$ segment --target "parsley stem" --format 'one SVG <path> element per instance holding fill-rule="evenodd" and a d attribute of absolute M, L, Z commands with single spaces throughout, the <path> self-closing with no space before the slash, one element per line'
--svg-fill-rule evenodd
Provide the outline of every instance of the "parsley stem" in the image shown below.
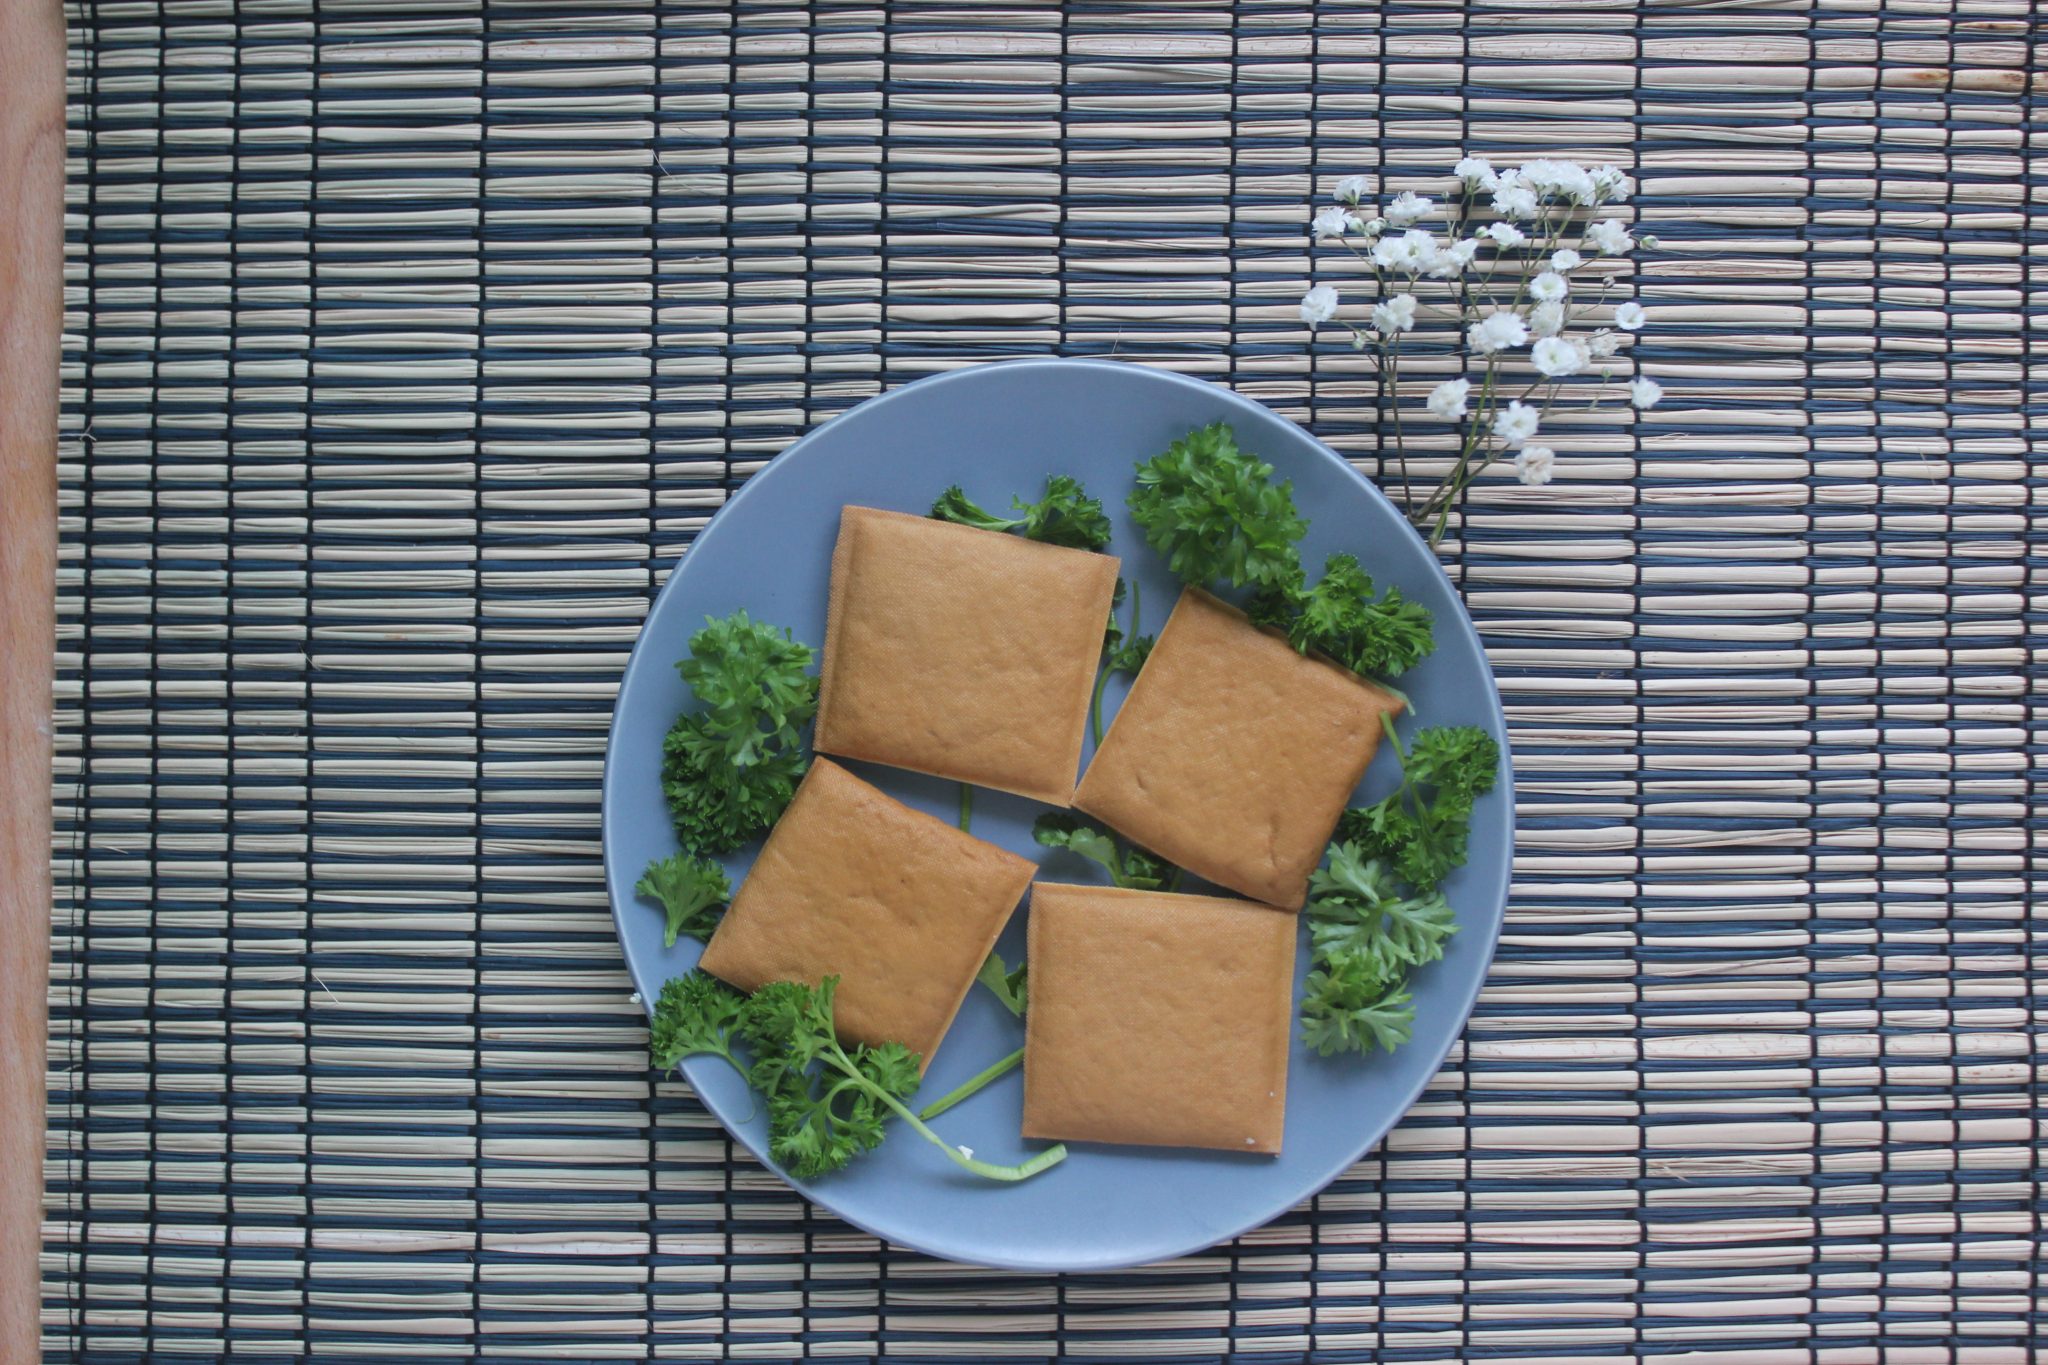
<path fill-rule="evenodd" d="M 959 807 L 958 826 L 964 832 L 969 831 L 971 827 L 973 804 L 973 786 L 962 781 L 959 785 Z"/>
<path fill-rule="evenodd" d="M 985 1162 L 968 1155 L 930 1129 L 917 1114 L 906 1107 L 894 1096 L 878 1089 L 877 1093 L 890 1108 L 961 1167 L 989 1179 L 1008 1182 L 1022 1181 L 1064 1160 L 1067 1154 L 1065 1145 L 1057 1143 L 1017 1165 L 1005 1166 Z"/>
<path fill-rule="evenodd" d="M 986 1068 L 942 1097 L 919 1111 L 919 1117 L 926 1119 L 933 1118 L 960 1103 L 1021 1064 L 1024 1056 L 1024 1049 L 1020 1048 Z"/>
<path fill-rule="evenodd" d="M 1407 752 L 1399 736 L 1390 713 L 1381 710 L 1379 718 L 1384 734 L 1392 745 L 1404 769 L 1404 779 L 1407 763 Z"/>
<path fill-rule="evenodd" d="M 1099 670 L 1091 698 L 1089 717 L 1090 732 L 1093 745 L 1096 749 L 1100 748 L 1103 737 L 1101 717 L 1101 706 L 1106 685 L 1112 670 L 1106 660 L 1103 667 Z"/>
<path fill-rule="evenodd" d="M 942 1138 L 894 1095 L 860 1071 L 836 1042 L 830 1045 L 826 1057 L 830 1064 L 852 1079 L 854 1083 L 882 1102 L 926 1139 L 941 1149 L 956 1164 L 984 1178 L 1007 1182 L 1023 1181 L 1065 1159 L 1065 1146 L 1057 1143 L 1018 1165 L 1004 1166 L 978 1160 Z"/>

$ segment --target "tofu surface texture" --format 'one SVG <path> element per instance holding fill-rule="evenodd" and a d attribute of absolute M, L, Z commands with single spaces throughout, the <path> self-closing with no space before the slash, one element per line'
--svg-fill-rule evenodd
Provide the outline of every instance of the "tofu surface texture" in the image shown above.
<path fill-rule="evenodd" d="M 1114 557 L 903 513 L 851 506 L 844 508 L 833 560 L 816 738 L 818 750 L 1009 791 L 1061 807 L 1072 802 L 1093 686 L 1120 562 Z"/>
<path fill-rule="evenodd" d="M 1236 899 L 1039 882 L 1033 887 L 1029 924 L 1030 1001 L 1027 1016 L 1023 1136 L 1042 1139 L 1191 1147 L 1268 1154 L 1282 1150 L 1298 918 L 1267 905 Z"/>
<path fill-rule="evenodd" d="M 900 803 L 827 758 L 815 759 L 789 807 L 772 831 L 700 960 L 702 968 L 746 992 L 780 979 L 815 983 L 837 975 L 836 1020 L 843 1041 L 873 1044 L 895 1040 L 916 1051 L 927 1067 L 985 957 L 1029 885 L 1036 864 Z"/>
<path fill-rule="evenodd" d="M 1281 636 L 1253 625 L 1243 613 L 1201 589 L 1183 593 L 1079 785 L 1074 804 L 1138 844 L 1216 884 L 1271 905 L 1298 910 L 1306 898 L 1307 881 L 1380 741 L 1382 714 L 1398 714 L 1400 698 L 1330 661 L 1298 653 Z"/>

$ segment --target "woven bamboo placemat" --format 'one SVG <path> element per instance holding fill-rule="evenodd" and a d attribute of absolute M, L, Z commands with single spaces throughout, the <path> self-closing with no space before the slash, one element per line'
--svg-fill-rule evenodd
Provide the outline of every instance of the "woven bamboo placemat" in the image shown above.
<path fill-rule="evenodd" d="M 715 4 L 86 0 L 74 23 L 47 1337 L 55 1359 L 1016 1357 L 1897 1363 L 2022 1362 L 2039 1342 L 2041 723 L 2028 673 L 2041 662 L 2044 182 L 2040 55 L 2025 1 L 1662 3 Z M 1460 152 L 1616 161 L 1639 175 L 1638 219 L 1664 240 L 1631 281 L 1654 321 L 1637 356 L 1667 401 L 1550 429 L 1561 472 L 1547 489 L 1487 480 L 1445 546 L 1500 671 L 1521 779 L 1518 876 L 1499 960 L 1463 1047 L 1391 1140 L 1320 1197 L 1232 1247 L 1136 1273 L 1057 1278 L 978 1273 L 888 1249 L 815 1212 L 736 1150 L 676 1082 L 653 1083 L 599 880 L 596 780 L 614 683 L 652 591 L 727 493 L 812 423 L 930 370 L 1019 353 L 1111 356 L 1198 373 L 1274 405 L 1377 472 L 1380 394 L 1365 360 L 1303 335 L 1310 206 L 1345 172 L 1407 188 L 1440 178 Z"/>

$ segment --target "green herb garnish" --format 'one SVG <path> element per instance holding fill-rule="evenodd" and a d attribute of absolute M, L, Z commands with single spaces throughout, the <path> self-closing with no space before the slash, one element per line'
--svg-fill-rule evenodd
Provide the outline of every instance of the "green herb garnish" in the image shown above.
<path fill-rule="evenodd" d="M 999 953 L 991 950 L 977 974 L 977 981 L 988 988 L 1009 1013 L 1020 1018 L 1024 1015 L 1028 1002 L 1028 965 L 1021 963 L 1013 969 L 1009 968 Z"/>
<path fill-rule="evenodd" d="M 663 789 L 683 847 L 697 854 L 725 854 L 773 824 L 787 805 L 808 763 L 801 747 L 801 731 L 816 712 L 818 680 L 808 671 L 813 657 L 809 647 L 793 640 L 787 630 L 754 622 L 742 611 L 708 622 L 689 642 L 690 656 L 677 666 L 703 708 L 680 716 L 664 739 Z"/>
<path fill-rule="evenodd" d="M 1341 843 L 1331 847 L 1328 865 L 1313 874 L 1305 913 L 1310 929 L 1313 967 L 1305 984 L 1301 1010 L 1305 1042 L 1323 1056 L 1342 1051 L 1368 1052 L 1375 1045 L 1390 1051 L 1409 1039 L 1415 1014 L 1406 984 L 1410 969 L 1441 958 L 1444 941 L 1457 930 L 1450 907 L 1439 892 L 1406 895 L 1384 863 L 1368 857 L 1355 843 Z"/>
<path fill-rule="evenodd" d="M 1404 751 L 1394 726 L 1383 717 L 1386 732 L 1402 762 L 1403 782 L 1397 790 L 1374 804 L 1345 811 L 1338 824 L 1335 838 L 1355 843 L 1367 856 L 1385 859 L 1400 876 L 1414 886 L 1429 891 L 1466 861 L 1470 818 L 1476 799 L 1494 787 L 1499 759 L 1498 743 L 1477 726 L 1436 727 L 1419 731 L 1411 748 Z"/>
<path fill-rule="evenodd" d="M 1411 1037 L 1415 1009 L 1406 984 L 1413 969 L 1439 959 L 1457 924 L 1438 884 L 1465 860 L 1473 805 L 1497 780 L 1499 745 L 1477 726 L 1423 729 L 1405 751 L 1389 718 L 1381 719 L 1404 768 L 1402 786 L 1381 801 L 1343 814 L 1325 866 L 1312 874 L 1305 918 L 1309 926 L 1312 968 L 1305 984 L 1301 1010 L 1305 1043 L 1324 1055 L 1345 1051 L 1393 1050 Z"/>
<path fill-rule="evenodd" d="M 1116 836 L 1068 811 L 1053 811 L 1040 815 L 1033 826 L 1033 836 L 1040 845 L 1067 849 L 1104 867 L 1115 886 L 1146 890 L 1171 889 L 1180 874 L 1172 865 L 1145 850 L 1119 840 Z"/>
<path fill-rule="evenodd" d="M 1088 717 L 1089 730 L 1093 744 L 1099 749 L 1103 738 L 1101 707 L 1107 683 L 1112 675 L 1119 672 L 1135 674 L 1143 667 L 1155 643 L 1154 636 L 1138 635 L 1141 607 L 1141 593 L 1138 585 L 1119 577 L 1116 581 L 1110 616 L 1105 631 L 1102 660 L 1092 692 Z M 1116 610 L 1124 601 L 1127 594 L 1131 602 L 1129 633 L 1116 620 Z"/>
<path fill-rule="evenodd" d="M 1170 570 L 1189 585 L 1208 587 L 1220 582 L 1235 587 L 1280 588 L 1301 582 L 1302 572 L 1297 546 L 1307 524 L 1295 508 L 1289 482 L 1272 483 L 1273 466 L 1237 449 L 1232 428 L 1220 423 L 1197 430 L 1172 444 L 1166 452 L 1138 466 L 1137 483 L 1127 502 L 1149 545 L 1167 558 Z"/>
<path fill-rule="evenodd" d="M 1294 583 L 1268 589 L 1255 596 L 1248 609 L 1253 622 L 1283 630 L 1297 652 L 1317 652 L 1360 674 L 1381 677 L 1397 675 L 1412 667 L 1433 650 L 1432 619 L 1427 607 L 1404 598 L 1397 587 L 1376 598 L 1374 583 L 1351 554 L 1332 554 L 1326 559 L 1323 577 L 1310 589 Z"/>
<path fill-rule="evenodd" d="M 749 998 L 701 970 L 693 970 L 664 984 L 650 1023 L 650 1055 L 655 1066 L 663 1070 L 674 1069 L 685 1057 L 702 1054 L 719 1055 L 743 1071 L 744 1067 L 731 1050 L 738 1040 L 738 1030 Z"/>
<path fill-rule="evenodd" d="M 931 508 L 931 517 L 994 531 L 1020 530 L 1028 539 L 1099 552 L 1111 539 L 1111 525 L 1100 501 L 1087 495 L 1082 485 L 1068 475 L 1048 476 L 1046 496 L 1033 504 L 1013 496 L 1011 505 L 1022 514 L 1012 518 L 998 517 L 974 503 L 957 484 L 947 488 Z"/>
<path fill-rule="evenodd" d="M 690 1055 L 716 1054 L 740 1069 L 767 1104 L 771 1155 L 797 1178 L 810 1179 L 838 1170 L 884 1141 L 889 1116 L 899 1117 L 964 1169 L 994 1180 L 1021 1181 L 1065 1159 L 1065 1147 L 1057 1144 L 1012 1167 L 981 1161 L 938 1136 L 902 1102 L 920 1086 L 918 1055 L 893 1042 L 878 1047 L 842 1045 L 836 1035 L 833 1004 L 838 977 L 827 977 L 815 988 L 795 982 L 770 983 L 748 997 L 695 970 L 664 985 L 651 1023 L 650 1052 L 656 1064 L 666 1070 Z M 734 1045 L 743 1045 L 748 1059 L 743 1063 Z"/>
<path fill-rule="evenodd" d="M 666 913 L 665 946 L 673 947 L 681 933 L 705 941 L 716 928 L 731 897 L 731 885 L 722 868 L 710 860 L 680 852 L 649 864 L 635 887 L 636 894 L 659 901 Z"/>

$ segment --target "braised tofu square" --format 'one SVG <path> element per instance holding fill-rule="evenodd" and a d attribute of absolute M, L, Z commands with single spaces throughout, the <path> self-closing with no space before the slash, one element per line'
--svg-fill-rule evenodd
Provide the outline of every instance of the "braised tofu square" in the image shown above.
<path fill-rule="evenodd" d="M 1185 590 L 1080 784 L 1074 804 L 1139 844 L 1210 881 L 1272 905 L 1297 909 L 1341 813 L 1372 759 L 1382 732 L 1381 716 L 1399 713 L 1400 698 L 1327 660 L 1300 655 L 1279 635 L 1253 625 L 1243 613 L 1200 589 Z"/>
<path fill-rule="evenodd" d="M 917 516 L 849 505 L 843 512 L 833 562 L 816 736 L 817 749 L 1013 792 L 1063 807 L 1072 801 L 1090 700 L 1118 572 L 1117 558 Z"/>
<path fill-rule="evenodd" d="M 1030 966 L 1023 1127 L 1025 1137 L 1278 1153 L 1282 1147 L 1298 918 L 1266 905 L 1234 899 L 1040 882 L 1032 889 L 1028 952 Z"/>
<path fill-rule="evenodd" d="M 1036 871 L 1033 863 L 902 804 L 828 760 L 817 759 L 773 830 L 701 958 L 702 968 L 748 993 L 773 981 L 817 982 L 837 975 L 836 1016 L 840 1034 L 849 1041 L 872 1044 L 894 1041 L 914 1050 L 927 1066 L 987 954 Z"/>

